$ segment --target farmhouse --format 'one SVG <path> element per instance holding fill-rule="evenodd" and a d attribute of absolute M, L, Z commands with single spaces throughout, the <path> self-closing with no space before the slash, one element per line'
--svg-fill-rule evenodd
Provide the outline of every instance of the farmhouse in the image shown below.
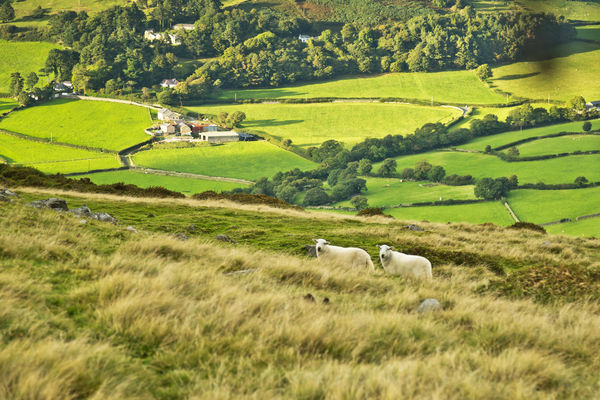
<path fill-rule="evenodd" d="M 178 130 L 181 135 L 190 136 L 191 136 L 192 132 L 192 127 L 191 129 L 190 125 L 185 122 L 181 121 L 183 122 L 179 122 L 177 126 Z"/>
<path fill-rule="evenodd" d="M 596 101 L 593 101 L 586 103 L 586 109 L 587 111 L 591 111 L 593 109 L 600 111 L 600 100 Z"/>
<path fill-rule="evenodd" d="M 160 110 L 159 110 L 157 116 L 159 120 L 168 121 L 177 121 L 181 119 L 181 114 L 176 113 L 168 109 L 164 108 Z"/>
<path fill-rule="evenodd" d="M 159 84 L 164 88 L 175 88 L 179 82 L 177 79 L 165 79 Z"/>
<path fill-rule="evenodd" d="M 144 39 L 145 39 L 151 42 L 156 40 L 160 40 L 167 39 L 171 42 L 172 45 L 180 45 L 181 43 L 180 39 L 175 34 L 165 33 L 156 33 L 153 29 L 149 29 L 144 31 Z"/>
<path fill-rule="evenodd" d="M 177 125 L 174 123 L 164 123 L 160 125 L 160 127 L 161 131 L 165 134 L 175 134 L 177 131 Z"/>
<path fill-rule="evenodd" d="M 199 135 L 200 139 L 209 143 L 222 143 L 239 141 L 240 138 L 237 132 L 231 131 L 219 132 L 213 131 L 215 132 L 204 132 Z"/>
<path fill-rule="evenodd" d="M 303 43 L 307 43 L 310 39 L 312 39 L 316 38 L 305 34 L 300 34 L 297 39 Z"/>
<path fill-rule="evenodd" d="M 54 86 L 54 90 L 58 92 L 68 92 L 72 91 L 73 87 L 72 82 L 68 81 L 65 81 L 57 83 Z"/>

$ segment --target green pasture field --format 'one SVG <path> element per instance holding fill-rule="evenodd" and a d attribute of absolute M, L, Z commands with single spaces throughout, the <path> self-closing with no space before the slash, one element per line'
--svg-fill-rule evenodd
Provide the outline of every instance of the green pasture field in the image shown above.
<path fill-rule="evenodd" d="M 36 106 L 11 114 L 0 122 L 0 128 L 40 138 L 50 139 L 52 134 L 53 141 L 111 150 L 121 150 L 151 138 L 143 131 L 152 124 L 148 109 L 131 105 L 99 101 L 92 101 L 59 99 Z"/>
<path fill-rule="evenodd" d="M 40 6 L 46 10 L 48 14 L 53 14 L 62 11 L 66 11 L 70 10 L 78 12 L 82 11 L 86 11 L 88 14 L 98 12 L 116 5 L 124 5 L 129 2 L 125 0 L 23 0 L 12 2 L 12 3 L 16 16 L 15 21 L 31 22 L 35 22 L 39 20 L 26 18 L 39 6 Z"/>
<path fill-rule="evenodd" d="M 543 139 L 530 142 L 517 146 L 521 156 L 533 156 L 562 153 L 571 153 L 577 151 L 581 151 L 600 150 L 600 135 L 574 135 L 570 136 L 565 136 L 554 138 Z"/>
<path fill-rule="evenodd" d="M 387 178 L 361 177 L 367 181 L 367 191 L 362 194 L 369 199 L 369 206 L 377 207 L 420 202 L 438 201 L 441 198 L 445 200 L 452 199 L 475 199 L 473 185 L 459 186 L 436 185 L 428 187 L 425 185 L 431 185 L 431 182 L 403 182 L 399 179 L 391 178 Z M 350 201 L 346 201 L 335 204 L 336 206 L 351 207 Z"/>
<path fill-rule="evenodd" d="M 493 148 L 523 139 L 539 136 L 543 136 L 563 132 L 572 132 L 576 133 L 583 132 L 583 121 L 576 121 L 567 123 L 551 125 L 537 128 L 525 129 L 522 131 L 519 130 L 496 134 L 484 137 L 477 138 L 465 144 L 458 146 L 459 148 L 464 149 L 484 151 L 486 146 L 489 145 Z M 600 119 L 590 121 L 592 124 L 592 129 L 600 129 Z"/>
<path fill-rule="evenodd" d="M 232 190 L 236 188 L 248 186 L 239 183 L 215 181 L 175 176 L 168 176 L 152 174 L 127 170 L 129 171 L 114 171 L 90 174 L 82 177 L 86 177 L 96 184 L 110 184 L 120 182 L 127 184 L 133 184 L 139 187 L 145 188 L 153 186 L 160 186 L 167 189 L 187 194 L 193 194 L 208 191 L 214 191 L 219 192 Z"/>
<path fill-rule="evenodd" d="M 305 84 L 276 88 L 237 90 L 225 90 L 220 97 L 226 99 L 241 99 L 262 98 L 266 99 L 287 98 L 318 98 L 325 97 L 348 98 L 384 98 L 388 97 L 427 100 L 425 101 L 449 102 L 461 104 L 500 104 L 505 101 L 505 97 L 494 92 L 478 79 L 472 71 L 446 71 L 427 73 L 393 73 L 374 76 L 349 77 L 317 83 Z"/>
<path fill-rule="evenodd" d="M 588 25 L 584 26 L 580 26 L 576 27 L 577 35 L 577 39 L 587 40 L 591 40 L 595 41 L 600 42 L 600 25 Z"/>
<path fill-rule="evenodd" d="M 445 223 L 450 222 L 462 222 L 475 224 L 479 224 L 489 222 L 499 226 L 508 226 L 513 224 L 514 222 L 509 213 L 502 203 L 498 202 L 487 202 L 461 205 L 439 206 L 408 207 L 385 210 L 385 213 L 391 215 L 400 220 L 407 220 L 437 222 Z"/>
<path fill-rule="evenodd" d="M 579 221 L 548 226 L 544 227 L 548 233 L 560 235 L 584 237 L 600 237 L 599 227 L 600 225 L 600 218 L 592 218 Z"/>
<path fill-rule="evenodd" d="M 484 116 L 488 114 L 492 114 L 497 116 L 499 121 L 505 121 L 511 111 L 517 109 L 522 106 L 517 106 L 513 107 L 475 107 L 468 116 L 464 119 L 453 125 L 452 125 L 451 129 L 453 130 L 461 128 L 470 128 L 471 124 L 474 119 L 483 119 Z M 553 105 L 546 103 L 531 103 L 532 108 L 544 108 L 548 109 Z"/>
<path fill-rule="evenodd" d="M 0 157 L 5 161 L 12 164 L 19 164 L 33 167 L 45 173 L 63 173 L 82 172 L 96 169 L 117 168 L 121 165 L 116 155 L 79 149 L 56 145 L 31 141 L 5 134 L 0 134 Z"/>
<path fill-rule="evenodd" d="M 217 146 L 174 149 L 161 149 L 145 151 L 138 153 L 134 156 L 134 161 L 137 165 L 150 168 L 197 174 L 244 179 L 255 181 L 262 177 L 271 177 L 277 172 L 290 170 L 296 168 L 306 170 L 314 168 L 315 164 L 295 154 L 279 148 L 267 142 L 235 142 Z"/>
<path fill-rule="evenodd" d="M 448 122 L 453 118 L 460 116 L 460 112 L 450 108 L 374 103 L 313 103 L 311 104 L 259 104 L 215 105 L 189 108 L 200 113 L 217 114 L 222 111 L 228 112 L 243 111 L 248 119 L 241 124 L 243 128 L 265 132 L 279 139 L 290 138 L 295 145 L 304 146 L 317 146 L 326 140 L 333 139 L 349 144 L 355 144 L 369 137 L 383 137 L 389 134 L 406 134 L 413 133 L 415 129 L 429 122 Z"/>
<path fill-rule="evenodd" d="M 493 84 L 502 91 L 526 98 L 546 100 L 549 96 L 551 100 L 567 101 L 576 96 L 582 96 L 588 100 L 596 100 L 600 93 L 600 62 L 600 44 L 577 41 L 573 41 L 553 48 L 545 61 L 529 61 L 516 63 L 498 67 L 493 69 Z"/>
<path fill-rule="evenodd" d="M 515 2 L 502 0 L 475 0 L 470 3 L 475 10 L 479 13 L 495 13 L 500 11 L 504 12 L 509 11 L 516 11 L 520 9 L 519 5 Z"/>
<path fill-rule="evenodd" d="M 14 99 L 10 98 L 0 98 L 0 115 L 9 111 L 18 105 L 16 101 Z"/>
<path fill-rule="evenodd" d="M 570 20 L 593 21 L 600 21 L 600 4 L 596 1 L 580 1 L 558 0 L 518 0 L 519 3 L 527 9 L 534 12 L 541 12 L 552 13 L 561 16 L 563 16 Z"/>
<path fill-rule="evenodd" d="M 400 157 L 395 158 L 397 162 L 397 168 L 399 172 L 408 167 L 413 168 L 416 162 L 424 159 L 434 165 L 440 165 L 445 168 L 446 174 L 471 175 L 475 178 L 489 177 L 493 178 L 503 176 L 508 177 L 513 174 L 517 176 L 520 184 L 544 182 L 548 184 L 571 183 L 579 176 L 584 175 L 591 181 L 600 181 L 600 155 L 577 155 L 544 160 L 521 162 L 506 162 L 495 156 L 478 153 L 457 152 L 449 151 L 440 151 Z M 379 167 L 380 163 L 374 166 L 375 172 Z"/>
<path fill-rule="evenodd" d="M 29 73 L 34 72 L 39 75 L 39 69 L 44 67 L 46 59 L 50 50 L 61 47 L 54 44 L 45 42 L 22 42 L 8 41 L 0 39 L 0 92 L 8 94 L 10 82 L 10 75 L 15 72 L 19 72 L 25 79 Z M 47 78 L 40 76 L 40 82 L 46 84 Z"/>
<path fill-rule="evenodd" d="M 593 187 L 591 188 L 565 190 L 540 190 L 522 189 L 509 192 L 507 199 L 512 209 L 520 220 L 538 224 L 556 221 L 565 218 L 569 218 L 573 220 L 579 216 L 600 213 L 600 187 Z M 598 223 L 595 234 L 600 234 L 600 219 L 596 219 Z"/>

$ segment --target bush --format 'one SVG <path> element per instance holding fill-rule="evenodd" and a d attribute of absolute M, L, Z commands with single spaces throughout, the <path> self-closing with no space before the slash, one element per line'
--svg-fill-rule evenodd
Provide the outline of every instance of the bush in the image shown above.
<path fill-rule="evenodd" d="M 589 132 L 591 130 L 592 126 L 591 122 L 589 121 L 585 121 L 582 127 L 582 128 L 584 132 Z"/>
<path fill-rule="evenodd" d="M 321 188 L 313 188 L 308 190 L 303 201 L 303 206 L 317 206 L 326 204 L 330 202 L 331 200 L 328 194 Z"/>

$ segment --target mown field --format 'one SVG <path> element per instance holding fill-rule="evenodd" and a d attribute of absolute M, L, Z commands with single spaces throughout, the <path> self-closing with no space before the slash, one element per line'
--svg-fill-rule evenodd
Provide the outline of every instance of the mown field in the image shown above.
<path fill-rule="evenodd" d="M 600 21 L 600 4 L 596 1 L 580 1 L 558 0 L 519 0 L 517 1 L 529 11 L 552 13 L 566 18 L 572 20 L 591 21 L 595 22 Z"/>
<path fill-rule="evenodd" d="M 0 115 L 9 111 L 18 105 L 16 101 L 14 99 L 10 98 L 0 98 Z"/>
<path fill-rule="evenodd" d="M 549 96 L 553 100 L 567 101 L 576 96 L 583 96 L 587 101 L 596 100 L 600 92 L 600 80 L 596 79 L 600 72 L 600 65 L 597 61 L 600 57 L 600 44 L 577 41 L 572 41 L 550 50 L 547 55 L 548 60 L 520 62 L 494 68 L 492 81 L 495 86 L 503 91 L 521 97 L 546 100 Z"/>
<path fill-rule="evenodd" d="M 219 146 L 201 147 L 177 149 L 158 149 L 140 152 L 133 157 L 135 163 L 139 166 L 158 169 L 214 176 L 237 178 L 255 181 L 262 177 L 272 177 L 277 171 L 285 171 L 297 168 L 304 170 L 315 168 L 316 164 L 290 152 L 286 151 L 266 142 L 235 142 Z"/>
<path fill-rule="evenodd" d="M 521 162 L 506 162 L 495 156 L 477 153 L 471 153 L 447 151 L 439 151 L 394 158 L 397 162 L 397 170 L 401 171 L 405 168 L 413 168 L 417 161 L 424 159 L 434 165 L 440 165 L 445 168 L 446 174 L 471 175 L 475 178 L 517 175 L 520 184 L 544 182 L 548 184 L 571 183 L 579 176 L 584 175 L 591 181 L 600 181 L 600 155 L 577 155 L 552 159 Z M 376 164 L 373 170 L 377 170 L 380 164 Z"/>
<path fill-rule="evenodd" d="M 578 133 L 583 132 L 583 121 L 572 122 L 528 129 L 511 131 L 492 135 L 475 139 L 467 143 L 456 147 L 464 149 L 484 151 L 486 146 L 489 145 L 493 148 L 520 140 L 532 137 L 543 136 L 563 132 L 569 132 Z M 593 130 L 600 129 L 600 120 L 591 120 Z M 555 153 L 561 153 L 559 146 L 557 147 Z"/>
<path fill-rule="evenodd" d="M 61 47 L 54 44 L 45 42 L 22 42 L 8 41 L 0 39 L 0 93 L 8 93 L 10 82 L 10 75 L 15 72 L 19 72 L 24 79 L 29 73 L 34 72 L 39 75 L 39 69 L 44 67 L 46 59 L 50 50 Z M 46 83 L 46 78 L 40 76 L 40 83 Z"/>
<path fill-rule="evenodd" d="M 560 220 L 564 218 L 569 218 L 573 220 L 577 217 L 591 214 L 600 213 L 600 187 L 594 187 L 592 188 L 565 190 L 519 190 L 511 191 L 507 197 L 511 207 L 519 219 L 526 221 L 541 224 Z M 600 235 L 600 219 L 596 219 L 597 224 L 594 234 Z"/>
<path fill-rule="evenodd" d="M 145 188 L 155 186 L 160 186 L 168 189 L 186 194 L 193 194 L 208 191 L 214 191 L 218 192 L 225 191 L 229 191 L 235 188 L 244 187 L 247 185 L 236 183 L 197 179 L 175 176 L 168 176 L 132 171 L 112 171 L 110 172 L 96 173 L 83 176 L 88 178 L 93 182 L 97 184 L 110 184 L 118 182 L 122 182 L 128 184 L 133 184 L 139 187 Z"/>
<path fill-rule="evenodd" d="M 449 108 L 375 103 L 315 103 L 311 104 L 258 104 L 218 105 L 187 108 L 200 113 L 209 114 L 217 114 L 222 111 L 228 112 L 243 111 L 248 119 L 242 123 L 242 128 L 265 132 L 279 139 L 288 138 L 292 140 L 293 144 L 305 147 L 310 146 L 318 146 L 326 140 L 333 139 L 349 144 L 355 144 L 369 137 L 383 137 L 389 134 L 406 134 L 413 133 L 415 129 L 429 122 L 446 122 L 461 115 L 460 111 Z"/>
<path fill-rule="evenodd" d="M 511 225 L 515 222 L 503 204 L 499 202 L 487 202 L 483 203 L 478 203 L 462 205 L 410 207 L 387 209 L 384 212 L 400 220 L 427 221 L 445 223 L 449 222 L 460 223 L 482 224 L 488 222 L 500 226 L 507 226 Z"/>
<path fill-rule="evenodd" d="M 555 154 L 559 152 L 569 153 L 579 151 L 600 150 L 600 135 L 573 135 L 554 138 L 543 139 L 530 142 L 517 146 L 521 156 L 534 156 L 550 154 Z"/>
<path fill-rule="evenodd" d="M 367 185 L 367 191 L 362 194 L 368 198 L 369 206 L 375 207 L 422 202 L 437 201 L 441 198 L 446 200 L 451 199 L 459 200 L 475 198 L 472 185 L 460 186 L 433 185 L 429 182 L 403 182 L 399 179 L 366 177 Z M 349 201 L 345 201 L 334 204 L 337 206 L 352 207 Z"/>
<path fill-rule="evenodd" d="M 110 154 L 85 150 L 50 144 L 31 141 L 0 133 L 0 157 L 10 164 L 20 164 L 33 167 L 45 173 L 60 173 L 83 172 L 96 169 L 115 168 L 120 166 L 120 162 L 115 154 Z"/>
<path fill-rule="evenodd" d="M 152 125 L 149 112 L 146 108 L 123 104 L 98 101 L 90 101 L 59 99 L 17 112 L 11 114 L 0 121 L 0 128 L 40 138 L 48 139 L 52 137 L 53 141 L 111 150 L 120 150 L 150 139 L 144 130 Z"/>
<path fill-rule="evenodd" d="M 596 371 L 600 368 L 600 307 L 597 302 L 597 277 L 585 273 L 598 267 L 598 240 L 549 237 L 535 232 L 461 225 L 423 224 L 426 232 L 407 231 L 404 222 L 350 218 L 283 210 L 258 212 L 256 207 L 226 203 L 132 199 L 19 191 L 26 201 L 52 196 L 66 198 L 71 208 L 87 204 L 90 208 L 111 213 L 121 221 L 118 226 L 91 221 L 81 225 L 79 217 L 7 203 L 0 204 L 2 263 L 0 295 L 3 300 L 0 357 L 0 397 L 7 398 L 133 398 L 156 399 L 193 398 L 383 398 L 493 398 L 498 399 L 593 398 L 600 389 Z M 337 245 L 366 247 L 376 262 L 376 243 L 389 243 L 402 250 L 427 256 L 434 265 L 434 281 L 421 283 L 385 275 L 379 267 L 373 275 L 303 258 L 303 247 L 314 236 L 325 236 Z M 444 310 L 422 316 L 415 310 L 425 298 L 438 298 Z M 213 240 L 218 233 L 230 234 L 239 244 L 225 244 Z M 192 238 L 188 242 L 173 238 L 171 234 L 183 231 Z M 129 224 L 138 228 L 138 235 L 124 230 Z M 302 299 L 309 292 L 318 300 L 314 303 Z M 246 274 L 228 274 L 243 269 L 253 270 Z M 188 230 L 191 223 L 203 229 Z M 551 239 L 550 249 L 542 244 Z"/>
<path fill-rule="evenodd" d="M 576 27 L 577 33 L 577 38 L 585 40 L 592 40 L 600 42 L 600 25 L 586 25 L 584 26 L 580 26 Z"/>
<path fill-rule="evenodd" d="M 425 101 L 449 102 L 462 104 L 496 104 L 505 102 L 505 97 L 492 91 L 476 77 L 472 71 L 446 71 L 430 73 L 395 73 L 369 77 L 350 77 L 323 82 L 268 89 L 229 90 L 225 90 L 220 97 L 224 99 L 237 99 L 260 98 L 266 99 L 287 98 L 315 98 L 326 97 L 349 98 L 375 98 L 388 97 L 427 100 Z"/>

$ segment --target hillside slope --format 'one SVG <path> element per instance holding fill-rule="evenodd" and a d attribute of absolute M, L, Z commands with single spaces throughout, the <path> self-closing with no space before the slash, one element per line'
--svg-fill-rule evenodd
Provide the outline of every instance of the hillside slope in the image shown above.
<path fill-rule="evenodd" d="M 506 230 L 492 226 L 424 224 L 425 232 L 407 230 L 404 223 L 386 219 L 372 220 L 213 201 L 143 199 L 22 189 L 23 200 L 0 204 L 0 298 L 4 307 L 0 307 L 0 398 L 93 398 L 203 398 L 493 398 L 591 398 L 600 389 L 598 381 L 600 326 L 598 240 L 550 237 L 537 232 Z M 384 275 L 379 267 L 374 275 L 323 264 L 303 256 L 303 247 L 314 236 L 325 237 L 337 244 L 363 246 L 375 257 L 377 243 L 389 243 L 407 251 L 427 255 L 434 263 L 434 281 L 422 284 Z M 23 206 L 31 200 L 52 196 L 66 197 L 70 208 L 86 203 L 94 211 L 108 211 L 119 219 L 119 226 L 88 220 L 69 214 Z M 415 311 L 422 299 L 438 298 L 445 310 L 422 316 Z M 239 243 L 214 242 L 216 233 L 225 233 Z M 171 235 L 179 232 L 191 237 L 188 241 Z M 139 234 L 124 229 L 135 224 Z M 310 292 L 317 302 L 303 299 Z"/>

